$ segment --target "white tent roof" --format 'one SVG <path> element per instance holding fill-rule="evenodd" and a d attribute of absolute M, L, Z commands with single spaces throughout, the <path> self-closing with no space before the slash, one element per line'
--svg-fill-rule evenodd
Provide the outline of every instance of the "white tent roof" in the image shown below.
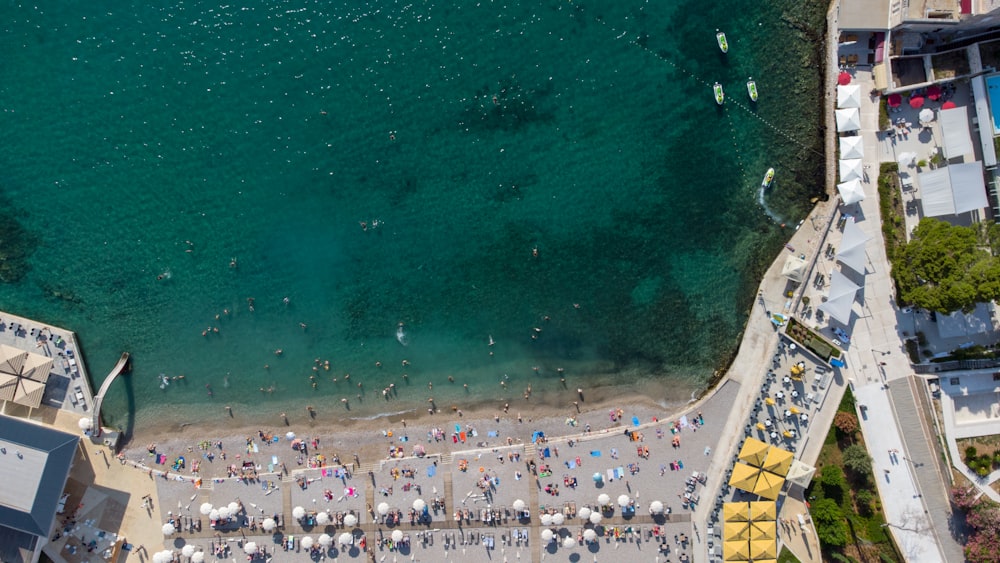
<path fill-rule="evenodd" d="M 978 160 L 968 163 L 956 164 L 919 174 L 921 191 L 921 203 L 924 216 L 933 217 L 953 215 L 987 207 L 988 203 L 983 175 L 982 163 Z"/>
<path fill-rule="evenodd" d="M 993 326 L 990 315 L 989 304 L 979 303 L 973 313 L 965 314 L 961 311 L 954 312 L 949 315 L 937 314 L 938 333 L 941 338 L 953 338 L 966 337 L 992 330 Z"/>
<path fill-rule="evenodd" d="M 856 293 L 861 287 L 852 282 L 843 274 L 838 270 L 834 270 L 831 275 L 831 281 L 830 290 L 827 301 L 820 305 L 819 309 L 825 312 L 846 326 L 850 323 L 852 309 Z"/>
<path fill-rule="evenodd" d="M 859 135 L 855 136 L 842 137 L 839 139 L 840 145 L 840 159 L 859 159 L 864 157 L 864 148 L 863 137 Z"/>
<path fill-rule="evenodd" d="M 949 159 L 974 152 L 969 127 L 969 119 L 966 106 L 960 106 L 955 108 L 939 110 L 939 119 L 944 136 L 944 156 Z"/>
<path fill-rule="evenodd" d="M 859 274 L 865 274 L 865 243 L 871 238 L 862 231 L 853 218 L 846 221 L 841 243 L 837 251 L 836 259 Z"/>
<path fill-rule="evenodd" d="M 841 183 L 837 185 L 843 203 L 849 205 L 865 199 L 864 189 L 859 179 L 855 179 L 850 181 Z"/>
<path fill-rule="evenodd" d="M 837 109 L 836 112 L 837 132 L 846 132 L 860 130 L 860 114 L 859 109 L 855 107 L 856 108 Z"/>
<path fill-rule="evenodd" d="M 840 175 L 841 182 L 846 182 L 857 179 L 861 179 L 863 176 L 863 165 L 861 159 L 843 159 L 839 161 Z"/>
<path fill-rule="evenodd" d="M 790 280 L 801 283 L 806 275 L 807 263 L 804 259 L 794 255 L 789 255 L 782 269 L 782 275 Z"/>
<path fill-rule="evenodd" d="M 857 84 L 850 84 L 846 85 L 838 85 L 837 90 L 837 104 L 838 108 L 859 108 L 861 100 L 860 93 L 860 86 Z"/>

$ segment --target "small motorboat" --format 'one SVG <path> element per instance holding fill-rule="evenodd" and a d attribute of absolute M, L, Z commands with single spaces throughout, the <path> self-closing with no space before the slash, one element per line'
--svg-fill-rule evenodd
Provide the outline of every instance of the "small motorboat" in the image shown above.
<path fill-rule="evenodd" d="M 751 76 L 746 83 L 747 87 L 748 94 L 751 100 L 755 103 L 758 99 L 758 93 L 756 83 Z"/>
<path fill-rule="evenodd" d="M 724 93 L 722 85 L 718 82 L 715 82 L 713 86 L 713 90 L 716 101 L 718 105 L 722 105 L 724 102 Z"/>
<path fill-rule="evenodd" d="M 770 187 L 774 179 L 775 171 L 773 168 L 769 168 L 766 173 L 764 177 L 762 182 L 761 187 L 766 189 Z"/>
<path fill-rule="evenodd" d="M 725 33 L 717 30 L 716 38 L 717 38 L 718 45 L 722 53 L 728 53 L 728 42 Z"/>

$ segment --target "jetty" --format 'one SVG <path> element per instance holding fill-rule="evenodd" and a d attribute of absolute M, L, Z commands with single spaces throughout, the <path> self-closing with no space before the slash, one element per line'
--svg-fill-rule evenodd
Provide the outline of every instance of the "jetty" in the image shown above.
<path fill-rule="evenodd" d="M 94 403 L 92 411 L 92 437 L 99 437 L 102 431 L 100 415 L 103 399 L 107 391 L 119 375 L 129 372 L 130 362 L 130 356 L 129 352 L 123 352 L 119 360 L 104 381 L 99 389 L 98 393 L 94 399 Z"/>

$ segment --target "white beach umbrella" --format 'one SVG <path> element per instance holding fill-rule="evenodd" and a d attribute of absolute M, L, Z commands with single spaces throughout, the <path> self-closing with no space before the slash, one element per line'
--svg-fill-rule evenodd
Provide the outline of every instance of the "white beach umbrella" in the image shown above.
<path fill-rule="evenodd" d="M 297 506 L 293 508 L 292 515 L 296 520 L 301 520 L 305 515 L 305 509 L 301 506 Z"/>
<path fill-rule="evenodd" d="M 162 526 L 162 532 L 164 536 L 168 536 L 172 535 L 177 531 L 174 525 L 170 523 L 167 523 Z"/>
<path fill-rule="evenodd" d="M 229 519 L 232 514 L 228 507 L 223 506 L 225 507 L 220 507 L 218 510 L 219 518 L 222 519 Z"/>
<path fill-rule="evenodd" d="M 89 417 L 83 417 L 79 419 L 78 424 L 79 428 L 84 431 L 92 429 L 92 419 Z"/>
<path fill-rule="evenodd" d="M 205 502 L 207 503 L 203 503 L 200 507 L 200 513 L 203 515 L 210 515 L 213 509 L 213 505 L 210 503 Z"/>
<path fill-rule="evenodd" d="M 602 516 L 600 512 L 593 512 L 590 516 L 589 520 L 592 524 L 596 525 L 600 524 L 602 520 Z"/>
<path fill-rule="evenodd" d="M 578 512 L 578 517 L 583 520 L 588 520 L 592 512 L 590 508 L 586 507 L 582 507 Z"/>
<path fill-rule="evenodd" d="M 249 555 L 255 555 L 258 551 L 258 545 L 254 542 L 249 542 L 244 545 L 244 552 Z"/>
<path fill-rule="evenodd" d="M 191 557 L 191 563 L 203 563 L 205 558 L 205 551 L 196 551 Z"/>
<path fill-rule="evenodd" d="M 330 521 L 330 516 L 326 511 L 322 511 L 317 514 L 316 519 L 317 524 L 322 525 L 327 525 Z"/>
<path fill-rule="evenodd" d="M 597 501 L 599 505 L 604 506 L 608 505 L 610 502 L 610 496 L 602 493 L 598 497 Z"/>
<path fill-rule="evenodd" d="M 239 514 L 240 510 L 240 506 L 238 503 L 234 502 L 230 502 L 227 507 L 230 513 L 230 515 L 234 515 Z"/>
<path fill-rule="evenodd" d="M 662 514 L 664 510 L 663 502 L 659 501 L 653 501 L 650 505 L 650 512 L 653 514 Z"/>
<path fill-rule="evenodd" d="M 564 523 L 565 519 L 564 515 L 561 513 L 557 513 L 552 516 L 552 524 L 556 526 L 560 526 Z"/>
<path fill-rule="evenodd" d="M 568 536 L 564 539 L 562 544 L 564 548 L 572 548 L 576 546 L 577 544 L 576 540 L 572 536 Z"/>
<path fill-rule="evenodd" d="M 547 513 L 541 515 L 540 520 L 541 524 L 544 526 L 548 526 L 552 525 L 552 515 Z"/>
<path fill-rule="evenodd" d="M 630 501 L 630 499 L 627 494 L 623 494 L 618 497 L 617 502 L 619 506 L 623 507 L 628 505 Z"/>
<path fill-rule="evenodd" d="M 276 527 L 276 521 L 272 518 L 267 518 L 263 520 L 262 525 L 263 530 L 267 532 L 273 532 Z"/>
<path fill-rule="evenodd" d="M 596 540 L 597 534 L 595 530 L 591 529 L 586 529 L 583 533 L 584 540 L 588 542 L 592 542 Z"/>
<path fill-rule="evenodd" d="M 173 553 L 168 550 L 164 550 L 154 554 L 152 557 L 153 563 L 168 563 L 173 560 Z"/>
<path fill-rule="evenodd" d="M 935 117 L 934 111 L 929 108 L 923 108 L 920 112 L 918 116 L 921 122 L 932 122 Z"/>
<path fill-rule="evenodd" d="M 340 535 L 338 539 L 338 543 L 345 546 L 353 544 L 353 536 L 349 533 L 344 532 Z"/>
<path fill-rule="evenodd" d="M 839 139 L 840 143 L 840 159 L 848 159 L 863 158 L 865 153 L 863 137 L 859 135 L 855 136 L 842 137 Z"/>
<path fill-rule="evenodd" d="M 424 509 L 427 505 L 427 503 L 421 498 L 416 499 L 418 500 L 413 501 L 413 510 L 415 510 L 419 512 Z"/>
<path fill-rule="evenodd" d="M 551 542 L 554 536 L 554 532 L 548 528 L 544 528 L 541 533 L 541 539 L 545 542 Z"/>
<path fill-rule="evenodd" d="M 382 502 L 377 506 L 377 510 L 378 514 L 385 516 L 389 511 L 391 507 L 387 504 L 389 503 Z"/>
<path fill-rule="evenodd" d="M 191 544 L 187 544 L 183 546 L 181 551 L 182 555 L 186 557 L 192 557 L 196 550 L 195 546 Z"/>
<path fill-rule="evenodd" d="M 513 503 L 512 505 L 514 510 L 519 512 L 524 510 L 525 506 L 525 502 L 524 501 L 520 499 L 516 499 Z"/>
<path fill-rule="evenodd" d="M 860 180 L 864 178 L 863 163 L 863 159 L 841 159 L 839 162 L 839 173 L 841 182 L 848 182 L 855 179 Z"/>
<path fill-rule="evenodd" d="M 344 522 L 345 526 L 349 527 L 353 527 L 357 525 L 359 519 L 355 515 L 351 514 L 347 514 L 344 518 Z"/>
<path fill-rule="evenodd" d="M 314 539 L 310 536 L 306 536 L 301 539 L 300 544 L 303 549 L 311 549 L 314 544 Z"/>
<path fill-rule="evenodd" d="M 291 440 L 295 439 L 296 436 L 294 432 L 290 431 L 286 433 L 286 439 Z"/>
<path fill-rule="evenodd" d="M 218 520 L 222 518 L 220 511 L 217 509 L 212 509 L 209 514 L 210 521 L 211 520 Z"/>
<path fill-rule="evenodd" d="M 322 534 L 317 540 L 320 546 L 327 548 L 331 546 L 333 542 L 333 538 L 328 534 Z"/>
<path fill-rule="evenodd" d="M 391 533 L 391 538 L 394 542 L 398 542 L 402 541 L 404 535 L 402 531 L 397 529 L 398 530 L 393 530 L 392 535 Z"/>

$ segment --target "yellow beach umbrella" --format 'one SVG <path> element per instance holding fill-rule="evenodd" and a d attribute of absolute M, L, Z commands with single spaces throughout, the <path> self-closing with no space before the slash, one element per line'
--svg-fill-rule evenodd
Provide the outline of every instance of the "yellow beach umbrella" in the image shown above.
<path fill-rule="evenodd" d="M 800 414 L 801 411 L 800 411 L 797 407 L 793 406 L 789 409 L 792 414 Z"/>
<path fill-rule="evenodd" d="M 737 522 L 725 521 L 723 528 L 723 541 L 748 541 L 750 537 L 749 530 L 749 522 Z"/>
<path fill-rule="evenodd" d="M 749 503 L 749 518 L 753 521 L 776 521 L 776 503 L 772 501 L 754 501 Z"/>
<path fill-rule="evenodd" d="M 757 467 L 761 466 L 765 458 L 769 445 L 753 437 L 746 439 L 738 457 L 739 459 Z"/>
<path fill-rule="evenodd" d="M 725 541 L 723 547 L 723 557 L 725 561 L 748 561 L 750 553 L 749 542 L 745 541 Z"/>
<path fill-rule="evenodd" d="M 758 422 L 756 425 L 757 429 L 762 430 L 762 431 L 766 430 L 766 425 L 765 427 L 764 423 Z"/>
<path fill-rule="evenodd" d="M 776 558 L 777 555 L 776 542 L 773 538 L 769 540 L 761 540 L 751 541 L 749 544 L 749 549 L 751 558 L 754 562 L 767 558 Z"/>
<path fill-rule="evenodd" d="M 772 500 L 777 500 L 784 481 L 783 478 L 767 471 L 760 471 L 760 474 L 753 488 L 752 492 L 764 498 Z"/>
<path fill-rule="evenodd" d="M 762 466 L 765 470 L 783 477 L 787 474 L 791 466 L 793 459 L 793 454 L 785 449 L 772 446 L 769 450 Z M 790 437 L 789 433 L 786 430 L 786 437 Z"/>
<path fill-rule="evenodd" d="M 723 522 L 746 522 L 749 518 L 748 503 L 744 502 L 728 502 L 723 504 Z"/>
<path fill-rule="evenodd" d="M 732 486 L 745 491 L 752 492 L 760 470 L 757 468 L 741 463 L 736 463 L 733 468 L 732 474 L 729 483 Z"/>
<path fill-rule="evenodd" d="M 773 406 L 777 403 L 776 402 L 773 398 L 769 397 L 768 397 L 766 398 L 765 399 L 765 403 L 769 406 Z"/>
<path fill-rule="evenodd" d="M 748 532 L 750 541 L 763 540 L 770 540 L 774 541 L 776 538 L 776 521 L 762 521 L 764 520 L 751 522 Z"/>

